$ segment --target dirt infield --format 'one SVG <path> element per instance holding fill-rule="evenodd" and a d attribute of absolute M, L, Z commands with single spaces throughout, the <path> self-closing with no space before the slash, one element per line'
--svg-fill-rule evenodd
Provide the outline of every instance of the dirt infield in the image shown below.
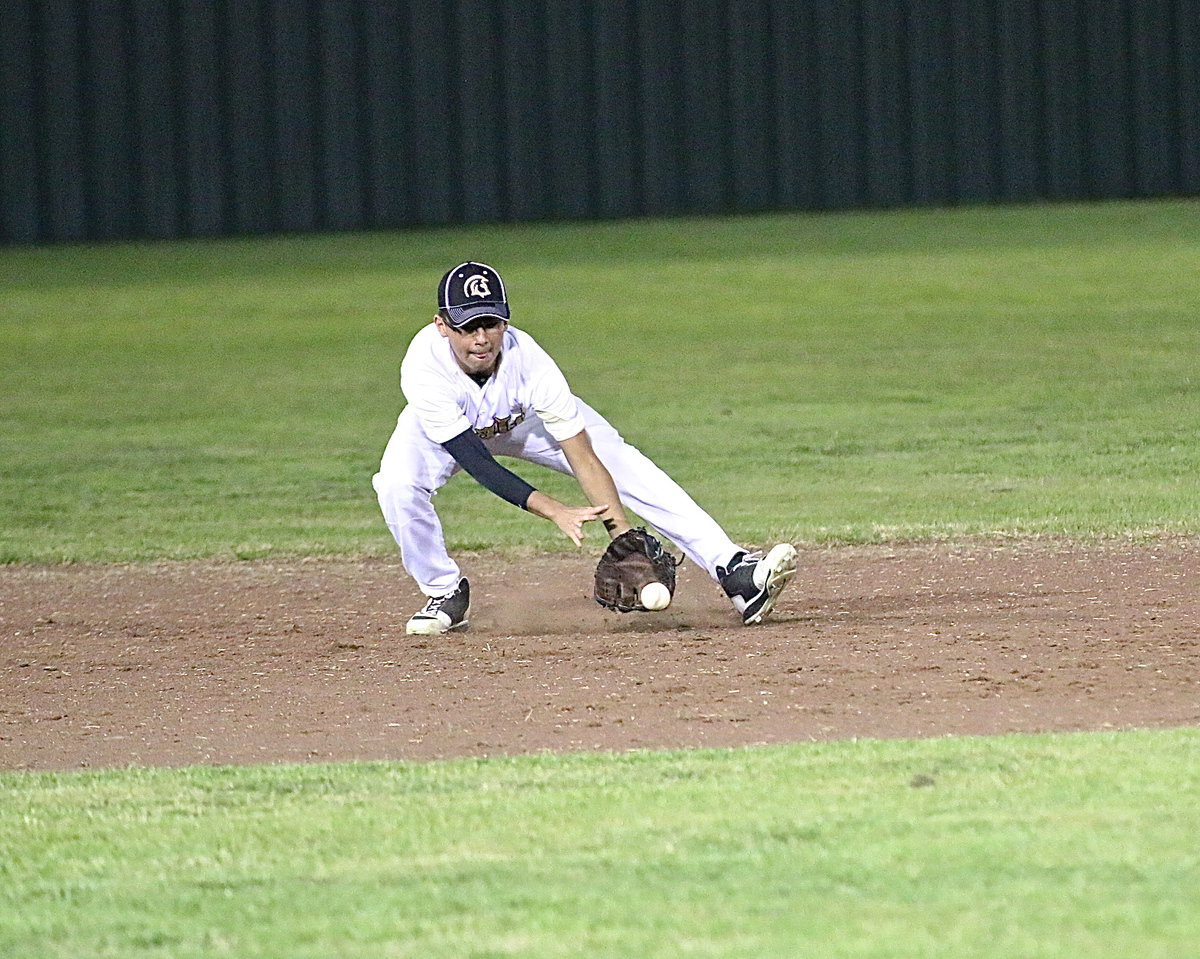
<path fill-rule="evenodd" d="M 403 622 L 422 601 L 396 561 L 341 560 L 0 569 L 0 770 L 449 757 L 538 752 L 733 745 L 804 740 L 1194 725 L 1200 722 L 1200 541 L 1088 546 L 1036 543 L 898 546 L 801 551 L 801 571 L 766 626 L 743 628 L 713 582 L 685 564 L 674 606 L 660 614 L 608 614 L 589 599 L 590 557 L 548 557 L 512 562 L 473 553 L 462 560 L 475 594 L 470 632 L 437 638 L 406 637 Z"/>

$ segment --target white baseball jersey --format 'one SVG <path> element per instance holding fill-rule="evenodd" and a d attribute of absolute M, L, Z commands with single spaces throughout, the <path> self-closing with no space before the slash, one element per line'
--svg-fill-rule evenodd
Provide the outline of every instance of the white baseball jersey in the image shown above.
<path fill-rule="evenodd" d="M 531 414 L 537 414 L 554 440 L 562 441 L 579 433 L 586 425 L 578 402 L 556 362 L 527 334 L 509 325 L 503 337 L 499 364 L 494 374 L 480 385 L 460 368 L 447 341 L 432 323 L 418 332 L 412 341 L 401 365 L 401 389 L 427 437 L 434 443 L 444 443 L 469 428 L 485 440 L 511 431 Z"/>

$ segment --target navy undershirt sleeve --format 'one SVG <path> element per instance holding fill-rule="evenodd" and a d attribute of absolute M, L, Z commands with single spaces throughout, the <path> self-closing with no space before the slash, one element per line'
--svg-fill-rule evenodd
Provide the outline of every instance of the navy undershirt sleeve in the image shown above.
<path fill-rule="evenodd" d="M 503 499 L 525 510 L 529 496 L 536 490 L 530 484 L 497 462 L 483 442 L 471 429 L 468 429 L 442 444 L 460 466 L 483 486 Z"/>

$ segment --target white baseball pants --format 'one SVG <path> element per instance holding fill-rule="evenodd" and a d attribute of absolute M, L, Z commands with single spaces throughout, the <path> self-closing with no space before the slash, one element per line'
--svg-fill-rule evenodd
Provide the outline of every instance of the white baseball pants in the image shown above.
<path fill-rule="evenodd" d="M 427 440 L 409 407 L 400 414 L 373 482 L 385 520 L 400 549 L 404 568 L 427 596 L 442 596 L 454 590 L 463 574 L 446 549 L 442 527 L 431 498 L 460 468 L 442 446 Z M 673 479 L 624 439 L 601 415 L 579 400 L 593 449 L 611 474 L 623 504 L 674 543 L 690 559 L 716 579 L 716 566 L 727 564 L 739 548 L 722 529 Z M 492 455 L 514 457 L 572 476 L 568 461 L 539 418 L 533 414 L 511 432 L 484 441 Z"/>

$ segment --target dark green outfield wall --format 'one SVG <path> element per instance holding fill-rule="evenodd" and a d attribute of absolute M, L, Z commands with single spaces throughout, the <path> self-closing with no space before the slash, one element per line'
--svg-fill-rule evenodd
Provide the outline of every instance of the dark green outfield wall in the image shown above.
<path fill-rule="evenodd" d="M 1200 0 L 813 0 L 490 0 L 0 0 L 0 241 L 11 243 L 688 213 L 1200 194 Z"/>

